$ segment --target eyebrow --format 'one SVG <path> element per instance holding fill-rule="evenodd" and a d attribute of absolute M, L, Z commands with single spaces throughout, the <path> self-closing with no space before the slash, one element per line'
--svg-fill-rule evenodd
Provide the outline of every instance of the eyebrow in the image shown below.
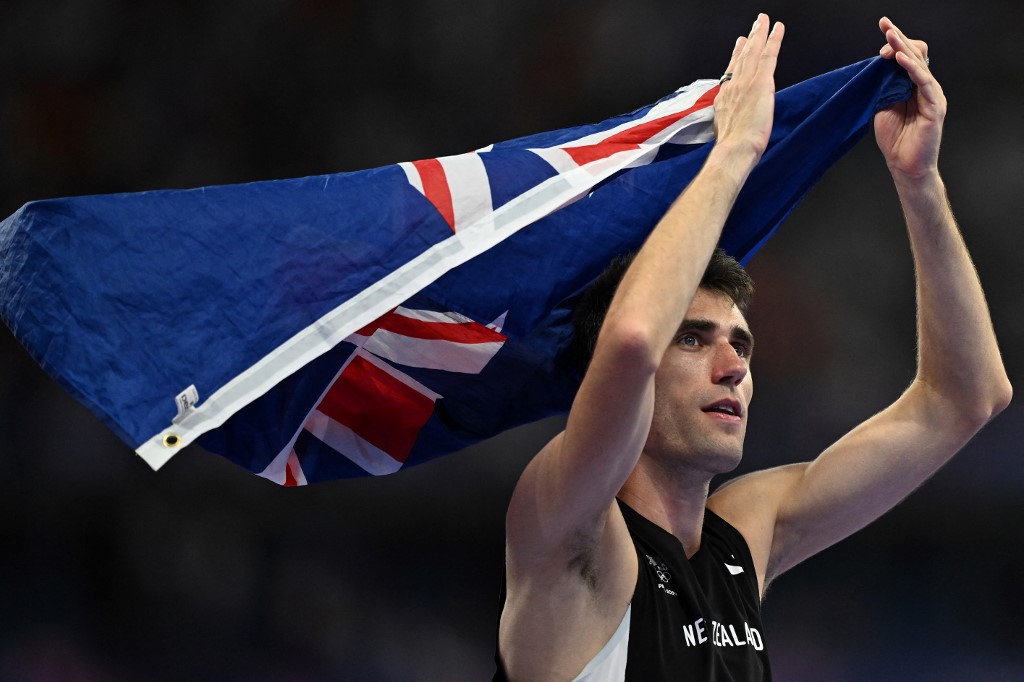
<path fill-rule="evenodd" d="M 698 331 L 708 333 L 718 332 L 719 326 L 715 321 L 704 319 L 684 319 L 679 328 L 679 334 L 688 331 Z M 751 352 L 754 346 L 754 339 L 749 330 L 741 326 L 737 325 L 730 330 L 730 336 L 746 345 Z"/>

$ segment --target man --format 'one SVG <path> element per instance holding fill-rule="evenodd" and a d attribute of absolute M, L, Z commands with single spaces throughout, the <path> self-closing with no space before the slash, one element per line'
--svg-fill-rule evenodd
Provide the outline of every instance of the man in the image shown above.
<path fill-rule="evenodd" d="M 878 113 L 874 131 L 904 209 L 917 275 L 919 357 L 916 378 L 894 403 L 850 432 L 813 461 L 745 475 L 708 495 L 712 476 L 732 470 L 740 460 L 752 388 L 749 364 L 753 341 L 743 313 L 745 284 L 737 266 L 712 253 L 736 196 L 767 145 L 773 117 L 774 71 L 785 28 L 760 14 L 748 36 L 738 39 L 715 104 L 717 141 L 702 170 L 664 216 L 624 274 L 604 318 L 591 361 L 563 431 L 530 462 L 517 485 L 507 515 L 507 594 L 499 629 L 499 678 L 537 682 L 551 680 L 770 679 L 759 615 L 760 600 L 771 581 L 796 564 L 870 523 L 929 477 L 1010 401 L 1011 389 L 1003 368 L 982 291 L 950 210 L 936 164 L 947 102 L 928 68 L 926 43 L 909 39 L 886 17 L 879 22 L 886 41 L 879 54 L 905 68 L 915 86 L 911 99 Z M 701 285 L 710 259 L 713 271 Z"/>

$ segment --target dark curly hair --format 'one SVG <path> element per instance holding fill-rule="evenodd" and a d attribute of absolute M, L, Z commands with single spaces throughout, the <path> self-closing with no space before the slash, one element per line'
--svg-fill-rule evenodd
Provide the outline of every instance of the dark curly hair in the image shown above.
<path fill-rule="evenodd" d="M 573 313 L 573 326 L 572 357 L 580 373 L 585 372 L 592 358 L 600 330 L 616 290 L 637 253 L 633 252 L 617 258 L 594 281 L 582 295 Z M 739 262 L 718 248 L 713 253 L 699 285 L 702 288 L 721 292 L 728 296 L 746 317 L 753 296 L 754 288 L 753 281 Z"/>

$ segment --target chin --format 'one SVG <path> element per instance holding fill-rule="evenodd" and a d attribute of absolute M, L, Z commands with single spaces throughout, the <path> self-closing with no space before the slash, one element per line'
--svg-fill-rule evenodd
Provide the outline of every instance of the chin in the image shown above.
<path fill-rule="evenodd" d="M 706 442 L 692 445 L 693 448 L 685 458 L 691 466 L 705 471 L 711 474 L 727 473 L 737 468 L 742 459 L 742 449 L 737 447 L 734 443 Z"/>
<path fill-rule="evenodd" d="M 741 462 L 743 453 L 742 441 L 738 444 L 733 442 L 727 443 L 707 443 L 701 458 L 709 473 L 716 474 L 729 473 L 737 468 Z"/>
<path fill-rule="evenodd" d="M 681 471 L 702 470 L 713 476 L 728 473 L 736 469 L 742 460 L 742 443 L 730 442 L 722 442 L 718 439 L 708 439 L 701 442 L 676 443 L 672 446 L 659 448 L 649 441 L 645 451 L 656 460 L 662 460 L 662 466 Z"/>
<path fill-rule="evenodd" d="M 711 460 L 712 465 L 712 473 L 717 474 L 723 474 L 731 472 L 737 468 L 741 462 L 742 458 L 742 453 L 736 453 L 722 454 L 715 457 Z"/>

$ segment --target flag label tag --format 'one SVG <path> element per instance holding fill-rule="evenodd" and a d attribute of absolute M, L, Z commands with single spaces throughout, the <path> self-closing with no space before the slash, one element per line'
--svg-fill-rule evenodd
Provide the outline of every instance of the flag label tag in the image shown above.
<path fill-rule="evenodd" d="M 177 409 L 177 413 L 172 422 L 177 423 L 191 412 L 196 404 L 199 402 L 199 395 L 195 385 L 191 385 L 181 393 L 176 396 L 175 401 Z"/>

